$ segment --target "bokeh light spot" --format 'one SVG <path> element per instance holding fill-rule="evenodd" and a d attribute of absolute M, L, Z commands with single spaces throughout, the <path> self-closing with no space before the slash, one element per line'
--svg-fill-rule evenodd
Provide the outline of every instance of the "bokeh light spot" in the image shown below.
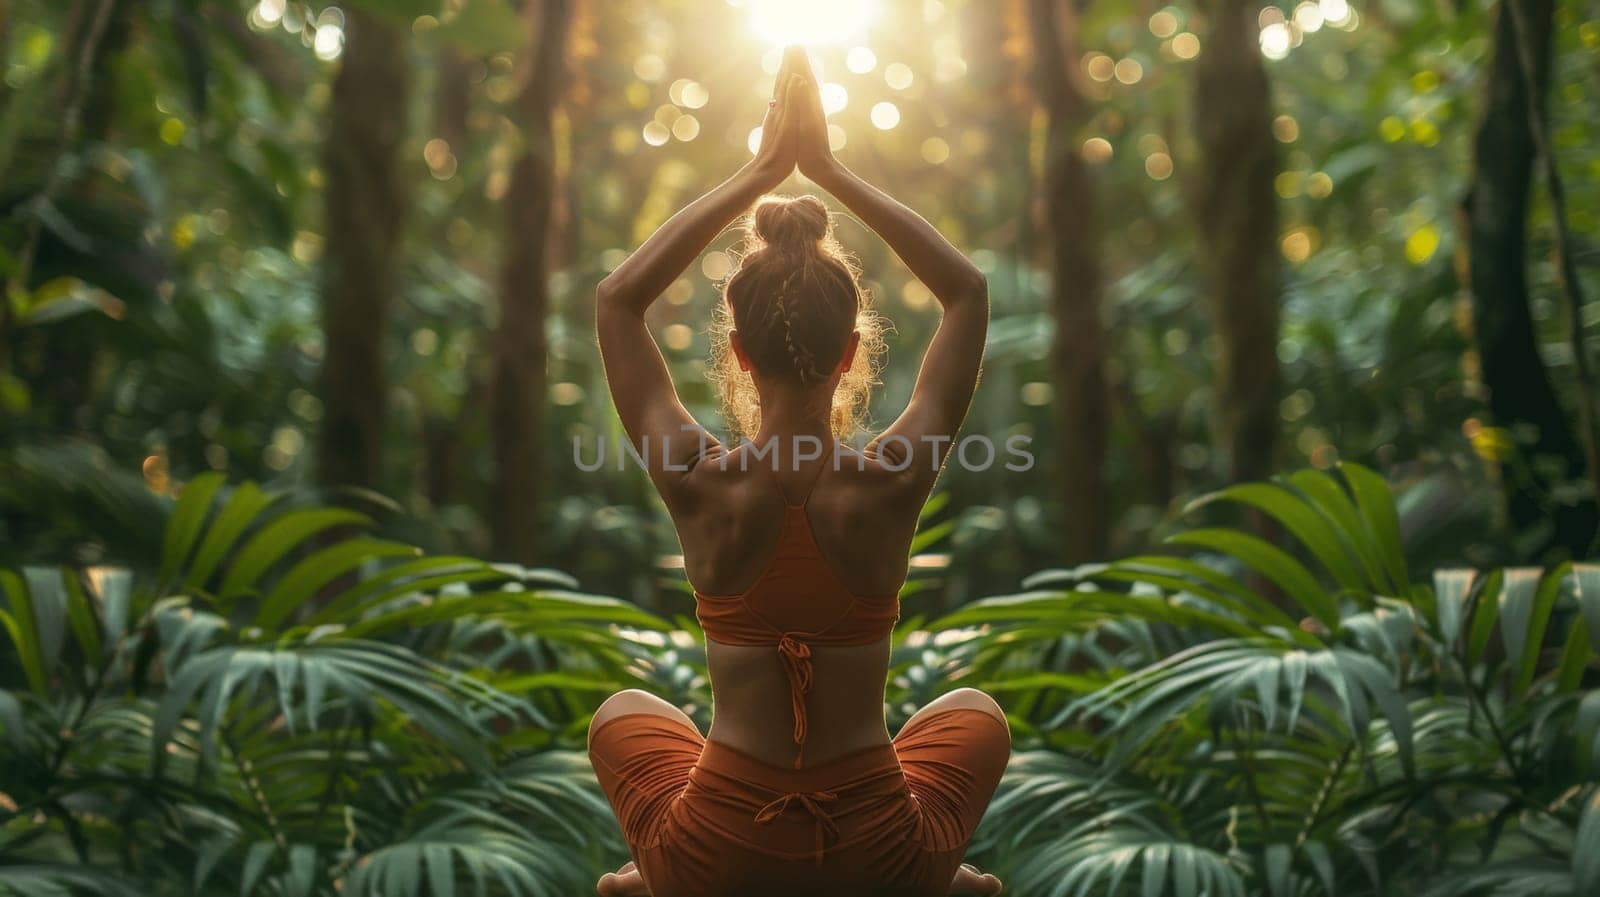
<path fill-rule="evenodd" d="M 165 119 L 159 129 L 159 135 L 162 142 L 174 146 L 178 145 L 183 139 L 187 131 L 187 127 L 180 119 L 174 118 Z"/>
<path fill-rule="evenodd" d="M 1044 407 L 1052 404 L 1054 392 L 1052 384 L 1040 381 L 1025 383 L 1019 389 L 1019 398 L 1024 405 L 1031 407 Z"/>
<path fill-rule="evenodd" d="M 267 26 L 275 25 L 282 19 L 286 9 L 286 0 L 260 0 L 254 9 L 254 13 L 260 22 Z"/>
<path fill-rule="evenodd" d="M 636 58 L 633 69 L 635 75 L 642 80 L 648 82 L 658 81 L 665 73 L 665 62 L 658 56 L 654 54 L 645 54 Z"/>
<path fill-rule="evenodd" d="M 458 163 L 447 141 L 441 138 L 433 138 L 424 145 L 423 157 L 433 177 L 440 180 L 449 180 L 456 172 Z"/>
<path fill-rule="evenodd" d="M 1284 234 L 1281 240 L 1281 251 L 1286 260 L 1295 264 L 1300 264 L 1307 260 L 1315 251 L 1319 234 L 1315 227 L 1301 226 L 1292 229 Z"/>
<path fill-rule="evenodd" d="M 344 45 L 344 35 L 343 28 L 335 24 L 324 24 L 317 27 L 313 41 L 313 50 L 318 59 L 325 61 L 331 61 L 337 59 L 342 52 Z"/>
<path fill-rule="evenodd" d="M 670 350 L 683 351 L 689 349 L 693 342 L 693 330 L 685 324 L 673 324 L 666 327 L 663 332 L 663 341 Z"/>
<path fill-rule="evenodd" d="M 1304 33 L 1313 33 L 1321 29 L 1324 23 L 1324 16 L 1320 5 L 1312 0 L 1304 0 L 1294 8 L 1293 21 Z"/>
<path fill-rule="evenodd" d="M 825 115 L 831 115 L 841 111 L 847 107 L 849 98 L 848 90 L 842 85 L 835 82 L 830 82 L 823 85 L 820 90 L 821 99 Z"/>
<path fill-rule="evenodd" d="M 1420 145 L 1430 147 L 1439 143 L 1441 135 L 1439 129 L 1432 121 L 1425 119 L 1417 119 L 1410 123 L 1408 133 L 1412 141 Z"/>
<path fill-rule="evenodd" d="M 1440 233 L 1433 225 L 1424 225 L 1415 230 L 1407 237 L 1404 247 L 1404 254 L 1407 261 L 1414 265 L 1422 265 L 1432 258 L 1438 248 L 1440 240 Z"/>
<path fill-rule="evenodd" d="M 569 407 L 581 404 L 585 397 L 585 392 L 582 386 L 576 383 L 568 382 L 559 382 L 551 385 L 549 392 L 552 403 L 559 406 Z"/>
<path fill-rule="evenodd" d="M 702 273 L 709 279 L 713 281 L 720 281 L 730 273 L 733 266 L 732 259 L 726 252 L 718 251 L 712 251 L 705 256 L 701 264 Z"/>
<path fill-rule="evenodd" d="M 700 133 L 700 124 L 696 116 L 685 114 L 677 119 L 672 126 L 671 130 L 673 137 L 683 142 L 693 141 Z"/>
<path fill-rule="evenodd" d="M 1272 22 L 1261 29 L 1259 40 L 1260 48 L 1263 55 L 1270 60 L 1280 60 L 1286 58 L 1290 50 L 1292 42 L 1292 35 L 1287 25 L 1282 22 Z"/>
<path fill-rule="evenodd" d="M 1114 76 L 1115 64 L 1111 57 L 1103 53 L 1090 53 L 1083 58 L 1083 68 L 1087 75 L 1095 81 L 1104 82 L 1110 81 Z"/>

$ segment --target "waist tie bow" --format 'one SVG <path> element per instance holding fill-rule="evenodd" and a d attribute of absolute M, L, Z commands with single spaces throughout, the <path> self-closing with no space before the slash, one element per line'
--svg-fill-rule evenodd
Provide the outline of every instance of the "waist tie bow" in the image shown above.
<path fill-rule="evenodd" d="M 812 815 L 816 823 L 815 834 L 815 860 L 818 865 L 822 864 L 828 840 L 836 840 L 840 834 L 836 824 L 820 804 L 838 799 L 836 793 L 831 791 L 815 791 L 811 792 L 791 792 L 781 796 L 762 807 L 755 816 L 757 824 L 766 824 L 781 816 L 792 805 L 797 805 Z"/>
<path fill-rule="evenodd" d="M 797 769 L 802 767 L 804 744 L 807 737 L 806 695 L 812 688 L 813 671 L 811 647 L 805 642 L 787 633 L 780 638 L 777 647 L 782 659 L 791 690 L 792 710 L 794 723 L 793 734 L 794 741 L 800 746 L 794 765 Z"/>

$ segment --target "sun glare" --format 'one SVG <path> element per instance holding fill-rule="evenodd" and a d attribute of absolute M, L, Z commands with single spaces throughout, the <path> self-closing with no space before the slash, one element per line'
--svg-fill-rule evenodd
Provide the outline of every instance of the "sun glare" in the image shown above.
<path fill-rule="evenodd" d="M 763 40 L 774 45 L 794 44 L 819 45 L 839 44 L 861 36 L 876 17 L 877 0 L 748 0 L 751 30 Z"/>

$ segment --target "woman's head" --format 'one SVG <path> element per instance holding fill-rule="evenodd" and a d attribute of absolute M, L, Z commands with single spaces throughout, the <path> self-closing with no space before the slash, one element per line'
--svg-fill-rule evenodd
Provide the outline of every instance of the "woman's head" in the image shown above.
<path fill-rule="evenodd" d="M 739 252 L 739 262 L 722 287 L 725 301 L 719 308 L 713 333 L 715 371 L 731 427 L 745 436 L 753 436 L 760 427 L 760 394 L 766 390 L 791 389 L 815 395 L 820 403 L 830 401 L 833 433 L 843 437 L 863 422 L 883 347 L 880 322 L 858 282 L 856 267 L 833 237 L 830 215 L 820 200 L 808 195 L 794 198 L 768 196 L 759 201 L 748 216 L 746 240 Z"/>

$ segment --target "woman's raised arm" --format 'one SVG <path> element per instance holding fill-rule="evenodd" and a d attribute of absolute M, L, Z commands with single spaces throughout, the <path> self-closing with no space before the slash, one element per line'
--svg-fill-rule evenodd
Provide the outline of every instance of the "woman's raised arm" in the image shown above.
<path fill-rule="evenodd" d="M 764 120 L 762 144 L 754 158 L 737 173 L 674 215 L 598 285 L 596 297 L 598 339 L 608 384 L 620 418 L 636 450 L 645 458 L 651 476 L 669 502 L 677 480 L 698 460 L 704 447 L 711 444 L 679 399 L 664 360 L 643 318 L 648 307 L 691 265 L 718 234 L 762 196 L 779 185 L 795 168 L 795 148 L 788 95 L 799 83 L 787 66 L 779 73 L 774 96 Z"/>
<path fill-rule="evenodd" d="M 804 59 L 787 61 L 801 76 L 794 103 L 794 122 L 800 171 L 842 202 L 860 221 L 880 236 L 939 301 L 944 313 L 926 353 L 908 407 L 874 442 L 879 454 L 896 466 L 905 462 L 918 483 L 931 487 L 968 411 L 977 382 L 985 346 L 989 312 L 986 279 L 980 270 L 921 216 L 848 170 L 829 150 L 826 121 L 814 75 Z"/>

